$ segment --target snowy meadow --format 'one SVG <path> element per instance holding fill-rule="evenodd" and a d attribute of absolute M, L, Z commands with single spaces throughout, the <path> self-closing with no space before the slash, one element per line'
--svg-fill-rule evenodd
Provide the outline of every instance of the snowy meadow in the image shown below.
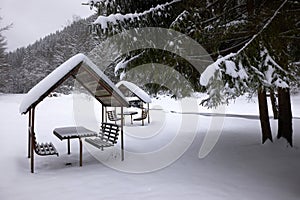
<path fill-rule="evenodd" d="M 61 141 L 53 135 L 53 128 L 82 124 L 93 130 L 97 131 L 97 123 L 100 122 L 101 106 L 90 98 L 82 96 L 82 102 L 93 105 L 95 109 L 95 118 L 86 120 L 79 119 L 77 115 L 89 117 L 83 111 L 74 109 L 74 97 L 71 95 L 47 98 L 36 108 L 36 135 L 39 142 L 52 142 L 60 153 L 59 157 L 53 156 L 42 157 L 35 155 L 35 174 L 30 173 L 30 161 L 27 157 L 27 134 L 28 116 L 19 114 L 19 107 L 24 95 L 10 95 L 0 94 L 0 107 L 2 111 L 0 115 L 1 123 L 0 129 L 1 137 L 0 144 L 1 148 L 0 155 L 1 162 L 0 169 L 0 199 L 12 200 L 23 199 L 109 199 L 169 199 L 250 200 L 254 199 L 275 200 L 287 199 L 296 200 L 300 198 L 300 152 L 299 148 L 300 144 L 300 96 L 292 96 L 294 140 L 294 147 L 289 147 L 285 140 L 276 140 L 262 145 L 257 103 L 255 99 L 249 101 L 246 97 L 241 97 L 227 107 L 220 137 L 213 149 L 206 157 L 200 159 L 198 155 L 205 136 L 209 131 L 213 117 L 210 110 L 199 106 L 200 99 L 190 100 L 197 103 L 198 110 L 192 110 L 187 107 L 182 108 L 183 103 L 165 96 L 154 99 L 150 107 L 151 123 L 144 126 L 139 122 L 130 123 L 130 118 L 126 117 L 124 138 L 125 142 L 125 161 L 120 162 L 119 146 L 102 151 L 84 144 L 83 155 L 83 166 L 79 167 L 79 150 L 78 140 L 71 140 L 71 155 L 67 154 L 66 141 Z M 159 155 L 161 148 L 173 142 L 177 134 L 181 134 L 182 144 L 189 138 L 188 148 L 184 149 L 175 161 L 155 168 L 156 164 L 164 163 L 169 154 L 165 153 L 155 159 L 151 170 L 151 163 L 147 158 L 147 153 L 156 151 Z M 276 138 L 277 121 L 271 118 L 273 137 Z M 149 169 L 142 173 L 132 173 L 137 169 Z M 131 153 L 146 155 L 138 157 L 131 156 Z M 113 163 L 115 167 L 110 167 L 109 163 Z M 190 122 L 182 122 L 188 118 Z M 182 148 L 179 141 L 178 149 Z M 168 156 L 173 156 L 172 151 Z M 103 160 L 108 162 L 99 162 Z"/>

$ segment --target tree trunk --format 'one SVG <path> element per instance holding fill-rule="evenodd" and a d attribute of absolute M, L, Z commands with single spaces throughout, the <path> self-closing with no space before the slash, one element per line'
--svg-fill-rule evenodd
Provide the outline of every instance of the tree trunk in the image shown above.
<path fill-rule="evenodd" d="M 276 95 L 274 92 L 274 90 L 271 90 L 270 93 L 270 98 L 272 106 L 273 113 L 274 119 L 278 119 L 278 113 L 279 115 L 278 111 L 278 107 Z"/>
<path fill-rule="evenodd" d="M 272 134 L 269 119 L 268 109 L 266 91 L 263 89 L 259 89 L 258 93 L 258 97 L 259 109 L 260 118 L 262 133 L 262 143 L 264 144 L 268 139 L 272 141 L 273 141 L 272 136 Z"/>
<path fill-rule="evenodd" d="M 291 146 L 293 146 L 293 138 L 292 119 L 292 115 L 291 106 L 290 93 L 289 89 L 287 89 L 279 88 L 278 91 L 279 110 L 278 127 L 278 133 L 277 138 L 279 139 L 282 137 L 286 139 Z"/>

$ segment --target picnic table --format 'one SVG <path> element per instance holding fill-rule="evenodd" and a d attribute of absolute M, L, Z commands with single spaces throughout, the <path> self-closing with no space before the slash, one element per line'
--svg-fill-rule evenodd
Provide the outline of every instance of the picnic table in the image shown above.
<path fill-rule="evenodd" d="M 74 139 L 78 138 L 79 140 L 80 151 L 79 149 L 80 157 L 80 166 L 82 166 L 82 142 L 81 138 L 96 136 L 97 134 L 97 133 L 86 128 L 81 126 L 74 126 L 72 127 L 66 127 L 56 128 L 53 130 L 53 134 L 59 138 L 60 140 L 64 140 L 66 139 L 68 140 L 67 144 L 68 154 L 70 154 L 70 139 Z"/>
<path fill-rule="evenodd" d="M 126 111 L 122 113 L 124 114 L 123 115 L 127 116 L 125 115 L 130 116 L 131 116 L 131 124 L 133 124 L 133 121 L 132 116 L 136 114 L 138 114 L 138 112 L 134 111 Z M 117 115 L 122 115 L 120 113 Z M 124 120 L 124 125 L 125 123 L 125 118 Z"/>

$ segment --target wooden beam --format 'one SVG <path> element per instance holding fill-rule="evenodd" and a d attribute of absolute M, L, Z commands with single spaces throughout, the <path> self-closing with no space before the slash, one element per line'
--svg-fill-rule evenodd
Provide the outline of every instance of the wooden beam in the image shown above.
<path fill-rule="evenodd" d="M 113 96 L 109 94 L 105 95 L 101 95 L 103 96 L 97 95 L 94 96 L 97 98 L 111 98 Z"/>
<path fill-rule="evenodd" d="M 82 167 L 82 152 L 83 148 L 82 145 L 82 141 L 80 137 L 79 136 L 79 140 L 80 152 L 80 167 Z"/>
<path fill-rule="evenodd" d="M 86 85 L 87 87 L 92 88 L 94 87 L 95 89 L 98 85 L 98 82 L 94 80 L 90 81 L 92 82 L 87 82 Z"/>
<path fill-rule="evenodd" d="M 150 122 L 150 112 L 149 103 L 147 103 L 148 111 L 148 125 Z"/>
<path fill-rule="evenodd" d="M 106 123 L 108 119 L 107 112 L 107 107 L 105 105 L 105 121 Z"/>
<path fill-rule="evenodd" d="M 28 131 L 27 129 L 28 133 L 28 158 L 30 158 L 31 150 L 31 134 L 30 136 L 31 130 L 30 131 L 32 123 L 31 121 L 32 117 L 31 119 L 31 110 L 30 108 L 29 112 L 28 127 Z"/>
<path fill-rule="evenodd" d="M 144 126 L 144 117 L 142 120 L 142 126 Z M 143 113 L 144 106 L 142 101 L 142 111 Z"/>
<path fill-rule="evenodd" d="M 95 91 L 94 95 L 98 97 L 99 95 L 99 97 L 102 96 L 112 96 L 112 94 L 108 91 L 105 89 L 102 88 L 104 87 L 97 87 L 96 91 Z"/>
<path fill-rule="evenodd" d="M 34 142 L 35 144 L 34 137 L 34 128 L 35 122 L 34 124 L 35 114 L 35 108 L 34 106 L 31 110 L 32 114 L 31 112 L 31 173 L 34 173 Z"/>
<path fill-rule="evenodd" d="M 101 117 L 102 120 L 102 124 L 104 122 L 105 118 L 105 109 L 103 104 L 101 104 L 102 106 L 102 111 L 101 115 L 102 113 L 102 119 Z"/>
<path fill-rule="evenodd" d="M 123 121 L 122 119 L 121 122 L 121 160 L 124 161 L 124 138 L 123 129 L 124 123 L 123 125 Z M 123 119 L 124 115 L 123 117 L 123 105 L 121 108 L 121 118 Z"/>

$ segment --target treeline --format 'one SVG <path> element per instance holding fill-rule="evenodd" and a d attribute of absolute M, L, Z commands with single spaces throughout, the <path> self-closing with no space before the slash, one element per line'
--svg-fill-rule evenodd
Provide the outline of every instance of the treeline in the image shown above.
<path fill-rule="evenodd" d="M 1 72 L 0 79 L 1 77 L 0 93 L 26 93 L 36 84 L 69 58 L 78 53 L 87 53 L 97 45 L 97 41 L 93 39 L 88 28 L 94 19 L 92 15 L 91 17 L 85 19 L 73 18 L 74 21 L 61 30 L 47 36 L 26 47 L 19 48 L 12 52 L 6 53 L 7 63 L 6 67 L 1 67 Z M 67 92 L 72 85 L 72 83 L 69 82 L 59 89 L 63 92 Z"/>

